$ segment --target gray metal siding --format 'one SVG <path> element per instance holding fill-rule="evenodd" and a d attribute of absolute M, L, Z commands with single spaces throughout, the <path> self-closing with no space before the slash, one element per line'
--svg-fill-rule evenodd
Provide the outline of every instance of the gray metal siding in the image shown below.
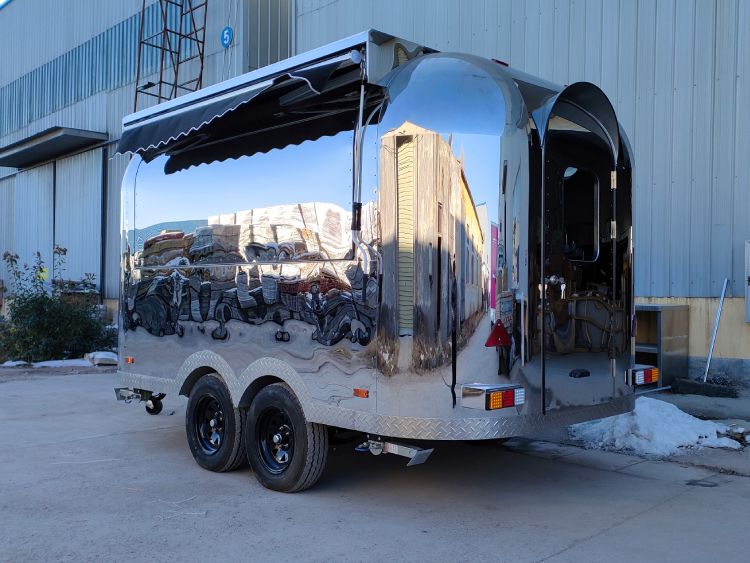
<path fill-rule="evenodd" d="M 743 273 L 746 267 L 742 254 L 745 239 L 750 241 L 750 110 L 748 106 L 750 101 L 750 2 L 741 1 L 738 6 L 737 19 L 738 41 L 737 46 L 735 102 L 734 167 L 732 203 L 730 210 L 733 214 L 734 231 L 731 243 L 733 247 L 733 270 L 735 284 L 733 288 L 734 295 L 742 296 L 743 288 L 748 282 L 747 276 L 737 282 L 737 277 Z"/>
<path fill-rule="evenodd" d="M 14 230 L 15 226 L 14 215 L 14 210 L 15 176 L 10 178 L 0 179 L 0 212 L 3 220 L 0 220 L 0 259 L 6 251 L 14 251 L 15 247 L 14 240 Z M 7 288 L 10 284 L 8 273 L 4 261 L 0 261 L 0 277 L 4 282 Z"/>
<path fill-rule="evenodd" d="M 53 238 L 53 165 L 50 164 L 19 173 L 15 178 L 14 201 L 14 250 L 19 256 L 20 263 L 33 264 L 35 253 L 39 251 L 45 264 L 51 272 L 53 264 L 52 258 Z"/>
<path fill-rule="evenodd" d="M 246 18 L 247 34 L 248 64 L 250 71 L 290 57 L 292 53 L 292 37 L 290 31 L 290 24 L 293 0 L 247 0 L 247 14 Z"/>
<path fill-rule="evenodd" d="M 102 165 L 101 148 L 59 160 L 57 164 L 55 198 L 55 226 L 54 243 L 68 249 L 64 272 L 54 272 L 63 279 L 77 281 L 82 279 L 86 273 L 90 273 L 96 276 L 96 284 L 100 284 L 102 177 Z"/>
<path fill-rule="evenodd" d="M 81 0 L 64 4 L 70 7 L 66 10 L 59 9 L 62 3 L 40 0 L 27 0 L 18 3 L 23 9 L 9 5 L 0 19 L 0 46 L 5 46 L 14 61 L 14 65 L 0 65 L 0 146 L 25 138 L 52 126 L 67 126 L 108 132 L 112 139 L 119 139 L 122 117 L 132 111 L 139 30 L 141 1 L 104 2 Z M 210 2 L 206 32 L 204 86 L 239 74 L 244 70 L 242 21 L 246 18 L 245 0 L 232 0 L 232 2 Z M 147 9 L 146 26 L 148 31 L 157 29 L 160 24 L 157 4 L 150 3 Z M 223 49 L 220 43 L 220 30 L 228 24 L 237 31 L 231 48 Z M 54 52 L 45 41 L 30 42 L 27 35 L 30 28 L 54 38 Z M 156 63 L 156 52 L 147 48 L 143 54 L 152 69 Z M 59 27 L 72 26 L 71 33 L 60 36 Z M 12 169 L 0 168 L 0 177 L 12 173 Z M 56 15 L 39 18 L 39 9 Z M 78 42 L 71 42 L 69 36 L 78 38 Z"/>
<path fill-rule="evenodd" d="M 132 111 L 141 0 L 102 1 L 98 0 L 77 0 L 65 3 L 49 0 L 26 0 L 8 5 L 0 18 L 0 49 L 13 64 L 0 65 L 0 147 L 55 126 L 64 126 L 108 132 L 111 139 L 119 139 L 122 117 Z M 71 261 L 86 254 L 87 263 L 75 266 L 76 272 L 99 271 L 100 264 L 94 244 L 103 245 L 105 253 L 104 298 L 117 298 L 119 290 L 120 184 L 129 157 L 115 156 L 113 145 L 108 147 L 106 215 L 107 227 L 106 244 L 101 241 L 100 226 L 67 223 L 76 214 L 70 209 L 58 214 L 58 233 L 67 232 L 73 242 L 68 243 Z M 244 50 L 246 21 L 255 17 L 248 9 L 251 0 L 232 0 L 227 2 L 210 2 L 207 22 L 204 85 L 209 85 L 246 71 L 248 54 Z M 31 237 L 23 250 L 38 246 L 41 235 L 26 233 L 30 225 L 6 237 L 3 232 L 16 223 L 14 215 L 33 217 L 40 229 L 50 231 L 43 237 L 51 255 L 52 204 L 45 173 L 30 171 L 18 173 L 13 169 L 0 167 L 0 243 L 27 236 Z M 93 179 L 99 170 L 95 185 L 101 187 L 101 161 L 94 156 L 71 158 L 70 176 Z M 44 178 L 44 189 L 31 187 L 15 205 L 7 187 L 21 177 L 20 184 L 29 185 L 32 178 Z M 220 43 L 220 32 L 228 24 L 236 30 L 232 47 L 224 50 Z M 289 27 L 292 0 L 287 0 L 279 13 L 288 17 L 277 22 L 278 26 Z M 289 29 L 281 29 L 274 33 L 277 45 L 289 42 Z M 152 28 L 158 25 L 154 6 L 148 8 L 147 25 Z M 95 211 L 96 202 L 87 202 L 90 217 L 100 217 L 101 211 Z M 38 39 L 30 40 L 29 29 L 34 31 Z M 286 56 L 286 52 L 277 50 L 277 54 Z M 52 170 L 46 164 L 42 170 Z M 35 217 L 39 208 L 44 211 Z"/>
<path fill-rule="evenodd" d="M 5 7 L 0 18 L 0 52 L 6 55 L 5 62 L 12 60 L 13 64 L 0 64 L 0 85 L 4 85 L 16 79 L 21 74 L 43 65 L 61 54 L 71 50 L 141 10 L 142 0 L 118 0 L 114 1 L 88 0 L 63 1 L 55 0 L 24 0 L 19 2 L 12 2 Z M 12 59 L 7 56 L 8 52 L 12 54 Z"/>
<path fill-rule="evenodd" d="M 81 44 L 5 85 L 0 88 L 0 110 L 4 118 L 0 121 L 0 138 L 24 125 L 73 103 L 89 97 L 99 92 L 113 89 L 133 81 L 136 73 L 137 50 L 141 16 L 137 13 Z M 145 32 L 147 36 L 157 31 L 161 25 L 158 4 L 153 4 L 147 7 L 145 22 Z M 156 69 L 158 62 L 156 49 L 144 49 L 144 68 Z M 174 9 L 170 14 L 176 19 Z"/>
<path fill-rule="evenodd" d="M 513 66 L 561 84 L 585 80 L 599 85 L 608 94 L 633 145 L 636 161 L 634 211 L 636 246 L 636 293 L 643 296 L 718 296 L 724 276 L 732 278 L 732 295 L 743 295 L 744 240 L 750 239 L 750 200 L 748 182 L 750 175 L 750 116 L 746 105 L 750 95 L 750 2 L 739 0 L 526 0 L 461 0 L 298 0 L 296 4 L 296 53 L 372 27 L 446 51 L 461 51 L 504 60 Z"/>

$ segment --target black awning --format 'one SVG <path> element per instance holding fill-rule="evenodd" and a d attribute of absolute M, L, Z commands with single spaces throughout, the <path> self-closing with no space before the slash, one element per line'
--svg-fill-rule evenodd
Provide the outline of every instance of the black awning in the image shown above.
<path fill-rule="evenodd" d="M 99 144 L 108 139 L 107 133 L 63 127 L 53 127 L 25 139 L 0 148 L 0 166 L 18 168 L 24 168 L 68 154 L 76 152 L 87 147 Z"/>
<path fill-rule="evenodd" d="M 211 162 L 237 158 L 318 139 L 325 136 L 333 136 L 342 131 L 353 131 L 359 114 L 360 98 L 360 84 L 357 72 L 332 78 L 321 92 L 312 96 L 304 95 L 311 90 L 298 82 L 291 82 L 259 96 L 253 103 L 237 108 L 230 119 L 219 119 L 204 127 L 194 141 L 177 146 L 165 152 L 170 156 L 165 165 L 165 173 L 170 174 L 189 167 Z M 384 100 L 385 90 L 378 86 L 368 85 L 364 111 L 366 116 Z M 379 120 L 379 115 L 375 115 L 371 122 L 376 124 Z M 295 103 L 288 103 L 292 98 Z"/>
<path fill-rule="evenodd" d="M 232 122 L 235 128 L 238 121 L 236 113 L 242 109 L 243 125 L 249 126 L 253 113 L 268 113 L 268 104 L 280 108 L 295 104 L 303 104 L 324 92 L 329 82 L 338 82 L 342 76 L 359 78 L 358 67 L 348 54 L 280 74 L 263 81 L 220 93 L 205 100 L 186 102 L 183 106 L 149 114 L 140 120 L 136 119 L 125 124 L 118 148 L 119 153 L 140 153 L 147 161 L 159 154 L 200 144 Z"/>
<path fill-rule="evenodd" d="M 142 154 L 146 157 L 186 137 L 190 134 L 201 129 L 215 119 L 221 117 L 242 105 L 249 102 L 273 85 L 272 80 L 246 87 L 239 91 L 224 95 L 202 104 L 177 111 L 161 117 L 149 118 L 141 123 L 137 122 L 123 129 L 117 152 L 122 153 L 133 152 Z"/>

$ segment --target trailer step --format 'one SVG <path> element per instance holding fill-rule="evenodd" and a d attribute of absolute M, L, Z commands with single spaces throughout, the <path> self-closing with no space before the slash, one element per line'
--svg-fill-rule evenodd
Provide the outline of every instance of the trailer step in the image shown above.
<path fill-rule="evenodd" d="M 359 445 L 356 449 L 358 451 L 369 451 L 374 455 L 379 455 L 382 453 L 398 455 L 410 459 L 406 466 L 411 466 L 424 463 L 430 456 L 435 448 L 422 448 L 418 446 L 410 445 L 397 442 L 392 442 L 381 440 L 375 440 L 371 439 Z"/>
<path fill-rule="evenodd" d="M 127 388 L 116 388 L 114 389 L 117 401 L 124 401 L 128 403 L 134 400 L 139 401 L 143 399 L 142 395 L 138 390 Z"/>

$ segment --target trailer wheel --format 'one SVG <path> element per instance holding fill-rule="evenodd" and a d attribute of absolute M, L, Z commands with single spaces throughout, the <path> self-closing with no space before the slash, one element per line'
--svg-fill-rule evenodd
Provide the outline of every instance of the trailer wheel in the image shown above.
<path fill-rule="evenodd" d="M 289 387 L 283 383 L 276 383 L 263 388 L 255 397 L 248 411 L 245 432 L 245 441 L 248 459 L 257 479 L 264 487 L 281 492 L 297 492 L 309 488 L 319 480 L 325 466 L 328 450 L 328 430 L 325 425 L 307 422 L 298 399 Z"/>
<path fill-rule="evenodd" d="M 224 472 L 236 469 L 246 462 L 246 456 L 242 434 L 244 427 L 244 410 L 234 408 L 229 392 L 221 379 L 215 374 L 209 374 L 200 378 L 190 393 L 186 413 L 186 426 L 187 440 L 194 459 L 203 468 L 217 472 Z"/>
<path fill-rule="evenodd" d="M 161 412 L 163 408 L 163 404 L 161 400 L 157 398 L 152 398 L 146 401 L 145 408 L 149 415 L 157 415 Z"/>

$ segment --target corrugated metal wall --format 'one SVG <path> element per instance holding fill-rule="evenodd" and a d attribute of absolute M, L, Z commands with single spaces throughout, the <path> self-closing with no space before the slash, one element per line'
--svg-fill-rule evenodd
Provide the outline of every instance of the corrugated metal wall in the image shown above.
<path fill-rule="evenodd" d="M 12 211 L 14 210 L 15 176 L 10 178 L 0 179 L 0 213 L 2 213 L 0 223 L 0 260 L 5 252 L 14 250 L 14 219 Z M 3 280 L 5 286 L 8 287 L 10 283 L 7 270 L 4 261 L 0 261 L 0 280 Z M 5 210 L 11 211 L 11 213 L 4 213 Z"/>
<path fill-rule="evenodd" d="M 57 276 L 61 275 L 66 279 L 77 281 L 82 279 L 84 275 L 90 273 L 96 276 L 95 282 L 98 286 L 101 280 L 100 269 L 101 258 L 102 164 L 101 148 L 59 160 L 57 164 L 55 198 L 55 224 L 54 243 L 68 249 L 64 272 L 54 272 Z"/>
<path fill-rule="evenodd" d="M 293 0 L 248 0 L 247 13 L 247 42 L 249 70 L 260 68 L 291 56 L 293 48 L 293 40 L 289 23 L 291 17 Z"/>
<path fill-rule="evenodd" d="M 132 111 L 141 0 L 122 0 L 115 2 L 80 0 L 62 3 L 55 0 L 26 0 L 9 4 L 0 19 L 0 49 L 13 64 L 0 64 L 0 147 L 20 140 L 53 126 L 63 126 L 107 132 L 112 140 L 119 139 L 122 117 Z M 108 155 L 106 211 L 107 232 L 104 276 L 99 273 L 102 243 L 99 223 L 101 196 L 101 149 L 59 161 L 58 189 L 68 189 L 59 185 L 67 173 L 71 189 L 95 194 L 95 200 L 82 202 L 83 208 L 76 209 L 74 203 L 58 192 L 57 233 L 66 240 L 57 241 L 69 248 L 67 276 L 74 278 L 91 271 L 102 277 L 105 298 L 116 298 L 119 290 L 120 218 L 120 183 L 129 158 L 114 155 L 114 144 L 106 148 Z M 204 86 L 246 71 L 250 54 L 245 51 L 246 21 L 259 25 L 256 12 L 264 3 L 267 14 L 277 0 L 241 0 L 210 1 L 207 21 Z M 47 229 L 51 256 L 52 205 L 45 178 L 44 190 L 31 187 L 14 205 L 10 186 L 16 182 L 13 169 L 0 168 L 0 243 L 14 238 L 3 234 L 8 225 L 19 224 L 18 213 L 23 220 L 33 217 L 41 229 Z M 279 20 L 275 24 L 283 28 L 273 32 L 263 25 L 262 31 L 277 44 L 288 44 L 290 15 L 286 22 Z M 232 48 L 224 49 L 220 43 L 220 32 L 228 24 L 236 30 Z M 149 0 L 146 21 L 149 30 L 159 24 L 157 7 Z M 47 176 L 31 171 L 18 173 L 19 184 L 30 186 L 33 178 Z M 267 64 L 271 56 L 286 56 L 287 51 L 268 52 L 257 61 Z M 36 234 L 24 244 L 23 252 L 38 245 L 40 238 Z M 30 234 L 32 222 L 14 234 L 16 240 Z M 283 0 L 281 14 L 291 14 L 291 0 Z M 44 211 L 35 217 L 38 207 Z"/>
<path fill-rule="evenodd" d="M 515 67 L 564 85 L 585 80 L 600 85 L 613 103 L 634 148 L 636 163 L 635 227 L 637 248 L 636 291 L 641 296 L 718 296 L 724 276 L 732 278 L 733 294 L 743 295 L 744 240 L 750 239 L 750 122 L 750 2 L 743 0 L 461 0 L 296 0 L 296 52 L 301 52 L 371 27 L 443 50 L 468 52 L 503 60 Z"/>
<path fill-rule="evenodd" d="M 51 271 L 53 263 L 52 259 L 53 237 L 53 165 L 49 164 L 19 173 L 15 178 L 14 193 L 14 250 L 19 256 L 21 263 L 33 264 L 35 252 L 39 251 L 45 264 Z"/>
<path fill-rule="evenodd" d="M 16 2 L 12 2 L 4 7 L 0 21 L 0 52 L 6 54 L 4 62 L 9 63 L 11 59 L 7 54 L 12 53 L 12 63 L 0 65 L 0 86 L 17 79 L 22 68 L 25 72 L 40 66 L 60 55 L 75 48 L 100 33 L 122 21 L 140 10 L 143 0 L 119 0 L 115 1 L 89 0 L 62 1 L 56 0 L 23 0 Z"/>
<path fill-rule="evenodd" d="M 137 65 L 137 51 L 140 28 L 140 14 L 136 13 L 85 42 L 8 83 L 0 88 L 0 114 L 4 115 L 0 123 L 0 137 L 20 128 L 24 125 L 83 99 L 89 98 L 99 92 L 111 90 L 135 80 Z M 146 37 L 152 35 L 161 27 L 161 16 L 158 3 L 147 6 L 144 23 Z M 158 51 L 152 48 L 143 50 L 143 69 L 155 70 L 158 65 Z M 167 15 L 173 20 L 179 21 L 179 14 L 173 5 Z"/>

